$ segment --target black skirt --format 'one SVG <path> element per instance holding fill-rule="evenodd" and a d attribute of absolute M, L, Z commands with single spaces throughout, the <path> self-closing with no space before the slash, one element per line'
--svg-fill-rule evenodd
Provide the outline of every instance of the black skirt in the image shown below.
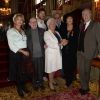
<path fill-rule="evenodd" d="M 28 80 L 31 75 L 32 78 L 33 72 L 32 62 L 30 58 L 31 57 L 27 57 L 23 55 L 23 54 L 18 52 L 16 53 L 15 53 L 11 51 L 10 52 L 10 59 L 9 63 L 10 61 L 9 66 L 9 80 L 13 81 L 17 81 L 17 80 L 21 81 Z"/>

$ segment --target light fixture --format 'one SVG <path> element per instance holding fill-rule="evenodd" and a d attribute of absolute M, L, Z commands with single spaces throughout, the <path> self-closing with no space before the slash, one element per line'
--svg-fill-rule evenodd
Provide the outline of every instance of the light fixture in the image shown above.
<path fill-rule="evenodd" d="M 3 25 L 4 24 L 0 22 L 0 29 Z"/>
<path fill-rule="evenodd" d="M 94 0 L 95 2 L 99 2 L 99 0 Z"/>
<path fill-rule="evenodd" d="M 99 0 L 94 0 L 95 4 L 96 2 L 96 8 L 97 6 L 97 2 L 98 4 Z"/>
<path fill-rule="evenodd" d="M 9 2 L 9 0 L 4 0 L 7 5 Z"/>
<path fill-rule="evenodd" d="M 10 15 L 11 13 L 11 8 L 0 8 L 0 14 L 3 15 Z"/>

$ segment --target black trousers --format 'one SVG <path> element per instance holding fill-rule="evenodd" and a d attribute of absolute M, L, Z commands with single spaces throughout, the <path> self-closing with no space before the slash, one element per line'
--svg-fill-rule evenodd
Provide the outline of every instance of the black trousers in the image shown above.
<path fill-rule="evenodd" d="M 18 89 L 20 89 L 24 88 L 25 82 L 27 80 L 27 76 L 25 75 L 28 75 L 24 72 L 25 70 L 23 64 L 23 55 L 20 53 L 19 52 L 15 53 L 11 51 L 10 50 L 10 54 L 9 57 L 10 55 L 9 68 L 9 80 L 14 81 L 15 82 Z"/>
<path fill-rule="evenodd" d="M 36 86 L 43 85 L 43 81 L 44 67 L 44 58 L 42 57 L 38 58 L 33 58 L 33 62 L 34 72 L 33 85 Z"/>
<path fill-rule="evenodd" d="M 62 58 L 63 57 L 62 61 L 63 59 L 63 64 L 64 76 L 66 81 L 66 85 L 69 86 L 70 86 L 73 81 L 76 77 L 76 70 L 77 64 L 76 66 L 77 62 L 77 56 L 75 55 L 70 54 L 72 55 L 69 54 L 67 55 L 68 54 L 63 54 Z"/>

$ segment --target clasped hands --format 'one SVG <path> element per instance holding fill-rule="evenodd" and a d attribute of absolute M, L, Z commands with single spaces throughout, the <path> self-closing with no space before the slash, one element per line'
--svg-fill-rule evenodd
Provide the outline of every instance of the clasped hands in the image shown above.
<path fill-rule="evenodd" d="M 69 41 L 65 39 L 62 39 L 60 43 L 58 44 L 62 46 L 63 46 L 67 45 Z"/>

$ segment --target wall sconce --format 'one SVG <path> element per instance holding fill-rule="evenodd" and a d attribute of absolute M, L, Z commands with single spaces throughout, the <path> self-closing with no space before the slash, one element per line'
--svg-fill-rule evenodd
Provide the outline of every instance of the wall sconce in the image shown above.
<path fill-rule="evenodd" d="M 4 24 L 0 22 L 0 29 L 3 25 Z"/>
<path fill-rule="evenodd" d="M 95 4 L 96 2 L 96 8 L 97 6 L 97 2 L 98 4 L 99 0 L 94 0 Z"/>
<path fill-rule="evenodd" d="M 9 0 L 4 0 L 7 5 L 9 2 Z"/>

